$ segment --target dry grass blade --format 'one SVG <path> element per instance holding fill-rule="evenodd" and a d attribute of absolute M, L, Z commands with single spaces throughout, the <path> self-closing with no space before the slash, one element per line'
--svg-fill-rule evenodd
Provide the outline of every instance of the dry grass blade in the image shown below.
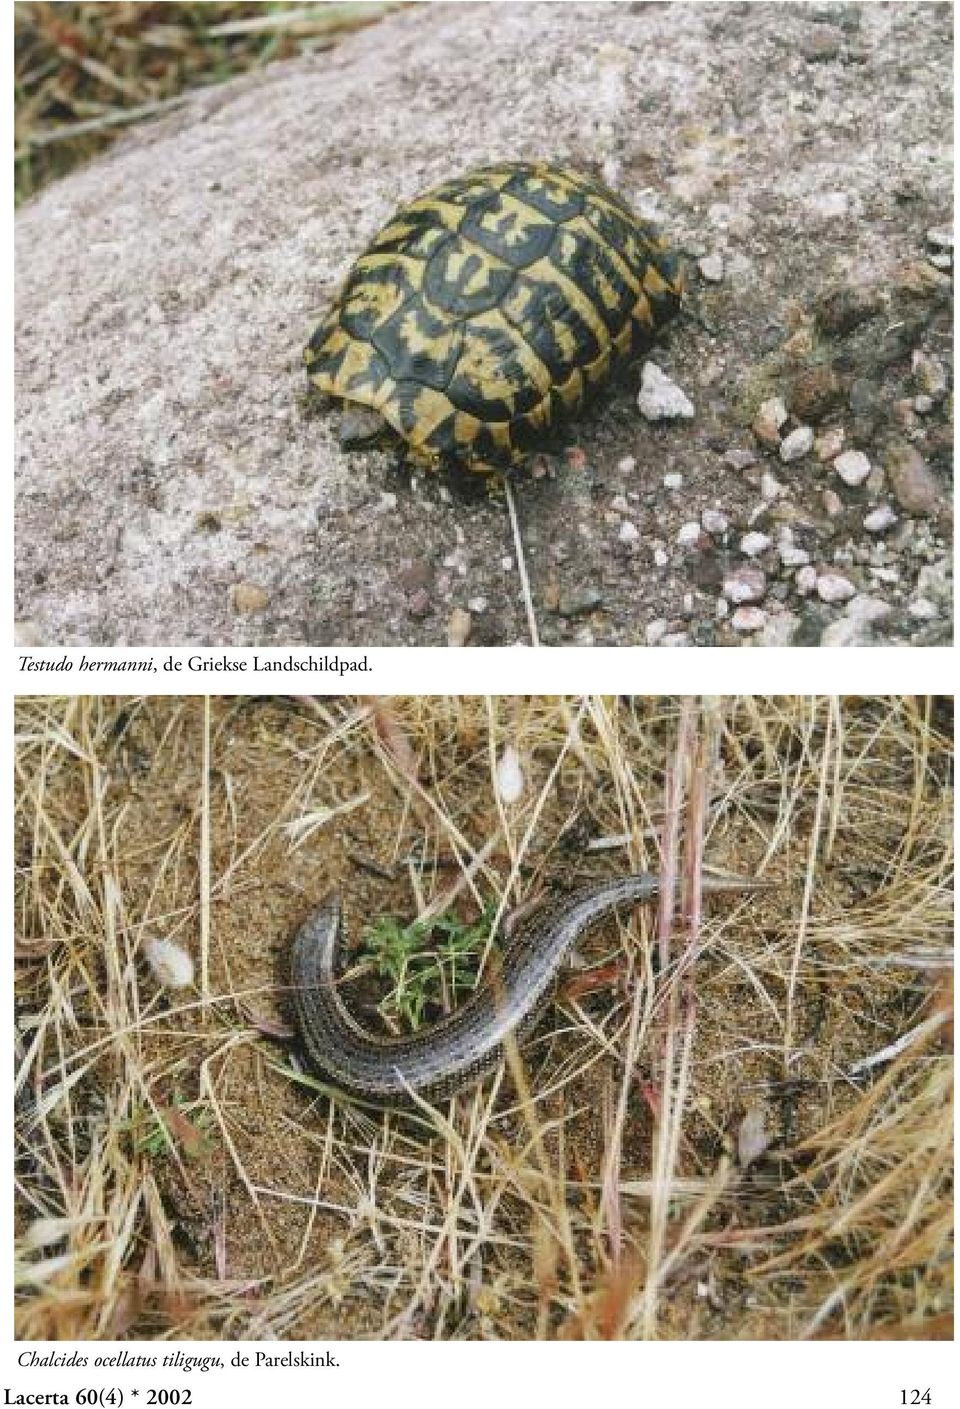
<path fill-rule="evenodd" d="M 376 22 L 397 5 L 386 3 L 297 4 L 227 3 L 44 3 L 21 0 L 15 5 L 16 199 L 24 200 L 102 149 L 129 125 L 156 117 L 186 101 L 186 90 L 221 82 L 270 62 L 330 47 L 346 34 Z"/>
<path fill-rule="evenodd" d="M 504 481 L 504 490 L 513 539 L 518 572 L 530 639 L 531 646 L 540 647 L 540 640 L 534 604 L 526 566 L 526 557 L 514 494 L 509 481 Z"/>

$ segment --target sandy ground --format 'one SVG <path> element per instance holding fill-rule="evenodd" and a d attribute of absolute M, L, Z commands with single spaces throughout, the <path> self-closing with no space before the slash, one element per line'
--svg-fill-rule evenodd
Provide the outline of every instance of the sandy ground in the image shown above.
<path fill-rule="evenodd" d="M 950 638 L 950 223 L 951 21 L 949 5 L 418 5 L 326 52 L 199 94 L 168 119 L 140 128 L 104 158 L 48 189 L 17 216 L 17 610 L 24 644 L 508 644 L 529 639 L 505 503 L 468 499 L 434 475 L 412 479 L 389 453 L 342 453 L 328 419 L 307 397 L 301 348 L 352 261 L 397 205 L 437 181 L 493 159 L 548 157 L 601 173 L 670 236 L 689 261 L 691 307 L 653 357 L 694 402 L 693 420 L 647 424 L 636 409 L 637 368 L 571 432 L 556 476 L 519 484 L 517 496 L 534 603 L 544 644 L 939 643 Z M 835 459 L 839 450 L 862 452 L 846 478 Z M 766 409 L 779 396 L 788 421 Z"/>

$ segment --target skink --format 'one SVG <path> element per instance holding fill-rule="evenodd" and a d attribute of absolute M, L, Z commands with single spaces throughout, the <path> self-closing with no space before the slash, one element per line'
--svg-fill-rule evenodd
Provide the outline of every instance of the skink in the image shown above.
<path fill-rule="evenodd" d="M 507 945 L 496 973 L 452 1013 L 414 1035 L 393 1037 L 370 1034 L 354 1019 L 339 995 L 336 962 L 340 947 L 341 905 L 332 899 L 315 912 L 295 937 L 292 953 L 293 1000 L 302 1039 L 311 1062 L 335 1084 L 353 1094 L 381 1104 L 409 1098 L 411 1092 L 434 1101 L 482 1078 L 497 1065 L 503 1040 L 514 1030 L 530 1026 L 550 993 L 559 964 L 586 930 L 609 914 L 651 899 L 660 892 L 660 877 L 650 873 L 635 873 L 586 887 L 564 897 L 560 903 L 542 907 Z M 704 891 L 749 890 L 756 884 L 748 880 L 703 876 Z"/>

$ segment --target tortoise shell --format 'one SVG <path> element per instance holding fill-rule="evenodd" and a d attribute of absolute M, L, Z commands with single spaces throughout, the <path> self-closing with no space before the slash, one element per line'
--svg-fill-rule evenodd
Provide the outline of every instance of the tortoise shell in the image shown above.
<path fill-rule="evenodd" d="M 518 463 L 556 422 L 579 411 L 589 390 L 602 384 L 617 362 L 638 351 L 677 310 L 683 288 L 677 260 L 660 237 L 605 185 L 568 169 L 540 163 L 510 163 L 486 167 L 439 186 L 400 209 L 355 263 L 329 314 L 314 332 L 304 354 L 310 380 L 322 393 L 373 409 L 407 444 L 413 459 L 426 463 L 457 463 L 476 470 L 504 470 Z"/>

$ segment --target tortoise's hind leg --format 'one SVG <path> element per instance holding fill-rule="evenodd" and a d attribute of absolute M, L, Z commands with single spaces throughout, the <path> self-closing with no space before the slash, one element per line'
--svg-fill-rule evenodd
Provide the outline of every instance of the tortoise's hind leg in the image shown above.
<path fill-rule="evenodd" d="M 345 402 L 340 413 L 337 433 L 340 444 L 344 449 L 354 449 L 372 445 L 386 439 L 390 429 L 387 423 L 379 412 L 363 404 L 352 402 Z"/>

